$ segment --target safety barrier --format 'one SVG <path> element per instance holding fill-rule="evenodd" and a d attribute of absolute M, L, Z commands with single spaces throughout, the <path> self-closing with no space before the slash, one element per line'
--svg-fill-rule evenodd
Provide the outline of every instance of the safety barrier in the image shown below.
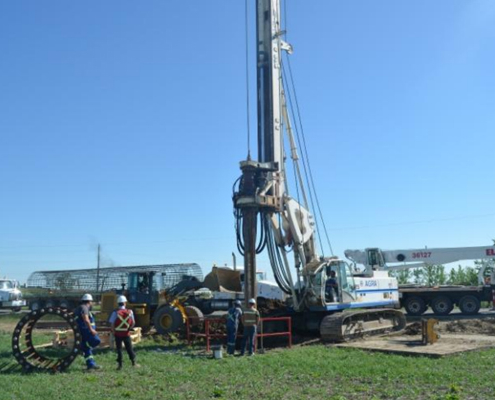
<path fill-rule="evenodd" d="M 226 340 L 227 336 L 225 333 L 212 332 L 210 328 L 214 327 L 216 325 L 221 324 L 223 328 L 225 325 L 225 319 L 221 318 L 205 318 L 191 317 L 186 320 L 186 331 L 188 344 L 191 345 L 195 338 L 204 338 L 206 342 L 206 351 L 209 352 L 211 347 L 211 339 L 222 339 Z M 260 319 L 260 330 L 256 336 L 256 348 L 259 339 L 267 337 L 284 336 L 288 336 L 288 347 L 292 348 L 292 322 L 291 317 L 269 317 Z M 287 321 L 287 331 L 279 332 L 264 332 L 263 327 L 265 322 L 270 322 L 273 321 Z M 201 326 L 202 321 L 204 324 L 204 331 L 193 331 L 193 326 Z M 241 335 L 237 335 L 238 338 Z"/>
<path fill-rule="evenodd" d="M 269 317 L 267 318 L 261 318 L 261 329 L 259 333 L 257 333 L 256 338 L 260 338 L 280 336 L 288 336 L 288 347 L 291 348 L 292 346 L 292 321 L 291 317 Z M 263 329 L 263 323 L 270 321 L 287 321 L 287 331 L 281 332 L 271 332 L 265 333 Z"/>

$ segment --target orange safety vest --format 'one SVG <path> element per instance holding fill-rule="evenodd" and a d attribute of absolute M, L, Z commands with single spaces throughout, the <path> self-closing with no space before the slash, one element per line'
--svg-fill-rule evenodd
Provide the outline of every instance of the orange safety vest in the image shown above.
<path fill-rule="evenodd" d="M 115 336 L 121 337 L 125 337 L 130 336 L 130 330 L 134 323 L 132 316 L 131 311 L 126 309 L 120 309 L 116 311 L 117 315 L 114 325 Z"/>

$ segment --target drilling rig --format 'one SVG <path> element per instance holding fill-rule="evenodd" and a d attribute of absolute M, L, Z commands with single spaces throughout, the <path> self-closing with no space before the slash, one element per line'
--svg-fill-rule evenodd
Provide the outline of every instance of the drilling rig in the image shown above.
<path fill-rule="evenodd" d="M 252 159 L 249 149 L 247 159 L 240 162 L 241 175 L 234 186 L 233 198 L 238 250 L 244 255 L 245 281 L 245 301 L 256 296 L 256 256 L 266 249 L 277 284 L 290 296 L 286 311 L 293 316 L 295 329 L 319 331 L 323 341 L 343 341 L 357 336 L 377 334 L 386 331 L 403 329 L 405 325 L 405 316 L 395 309 L 399 304 L 397 279 L 388 277 L 386 272 L 377 271 L 365 280 L 362 287 L 356 284 L 349 263 L 336 257 L 323 257 L 318 254 L 315 241 L 316 225 L 310 209 L 307 196 L 287 100 L 287 83 L 284 78 L 284 61 L 292 52 L 292 46 L 284 40 L 286 33 L 282 30 L 280 0 L 256 0 L 257 127 L 257 160 Z M 288 166 L 286 160 L 288 154 L 292 160 L 298 196 L 294 199 L 289 192 Z M 332 286 L 326 283 L 332 278 Z"/>

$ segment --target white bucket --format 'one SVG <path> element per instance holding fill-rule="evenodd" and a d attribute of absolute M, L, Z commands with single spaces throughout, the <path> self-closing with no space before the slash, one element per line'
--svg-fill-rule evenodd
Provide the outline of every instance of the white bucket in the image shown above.
<path fill-rule="evenodd" d="M 214 358 L 217 359 L 222 359 L 223 356 L 222 351 L 222 346 L 214 346 L 213 348 L 212 346 L 213 354 Z"/>

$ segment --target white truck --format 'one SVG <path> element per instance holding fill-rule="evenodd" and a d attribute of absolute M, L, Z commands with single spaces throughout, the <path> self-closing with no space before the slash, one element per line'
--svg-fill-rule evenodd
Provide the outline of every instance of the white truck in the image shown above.
<path fill-rule="evenodd" d="M 492 244 L 487 246 L 447 248 L 433 248 L 398 250 L 384 250 L 377 248 L 367 248 L 363 250 L 345 250 L 345 256 L 355 264 L 361 264 L 365 270 L 355 271 L 355 275 L 365 277 L 377 272 L 396 271 L 414 268 L 450 263 L 462 260 L 488 260 L 478 273 L 478 286 L 451 285 L 427 286 L 419 285 L 400 285 L 399 290 L 400 302 L 409 315 L 420 316 L 430 307 L 436 315 L 448 315 L 453 309 L 454 305 L 458 306 L 463 314 L 472 315 L 478 313 L 482 301 L 492 301 L 492 292 L 495 282 L 493 263 L 495 256 L 495 248 Z M 491 285 L 485 283 L 485 271 L 487 267 L 492 267 L 491 276 Z"/>
<path fill-rule="evenodd" d="M 21 310 L 21 307 L 26 305 L 26 301 L 22 299 L 22 294 L 19 289 L 19 285 L 17 281 L 8 279 L 0 279 L 0 309 L 10 309 L 17 312 Z"/>

